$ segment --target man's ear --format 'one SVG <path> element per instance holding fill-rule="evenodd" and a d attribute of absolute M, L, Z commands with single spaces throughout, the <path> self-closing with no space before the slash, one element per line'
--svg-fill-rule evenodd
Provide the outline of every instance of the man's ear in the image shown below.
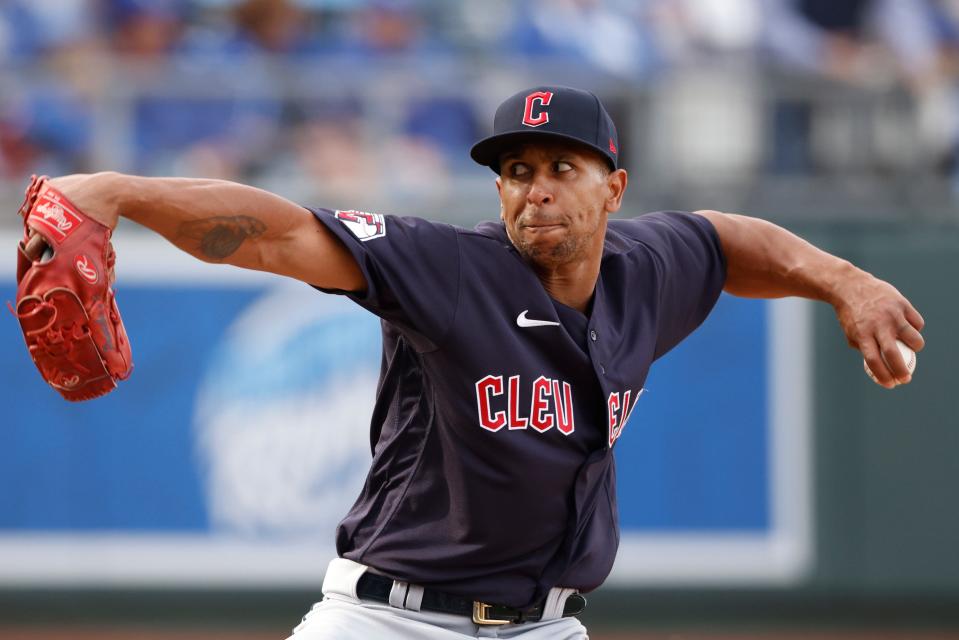
<path fill-rule="evenodd" d="M 622 203 L 622 199 L 627 187 L 628 181 L 627 172 L 623 169 L 618 169 L 607 175 L 607 182 L 608 194 L 605 204 L 605 208 L 608 213 L 614 213 L 620 209 Z"/>
<path fill-rule="evenodd" d="M 500 198 L 501 205 L 500 210 L 500 217 L 502 221 L 505 215 L 503 202 L 502 201 L 502 182 L 501 177 L 497 176 L 495 182 L 498 194 Z"/>

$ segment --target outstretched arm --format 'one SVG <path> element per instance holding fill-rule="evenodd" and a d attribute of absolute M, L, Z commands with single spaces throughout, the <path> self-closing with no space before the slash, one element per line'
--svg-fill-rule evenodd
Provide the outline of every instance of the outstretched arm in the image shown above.
<path fill-rule="evenodd" d="M 220 180 L 177 178 L 148 178 L 108 172 L 99 174 L 65 176 L 51 180 L 50 184 L 61 191 L 75 206 L 112 229 L 121 215 L 157 232 L 181 249 L 206 262 L 222 263 L 284 275 L 325 288 L 359 292 L 366 288 L 365 280 L 351 253 L 308 210 L 279 196 L 253 187 Z"/>
<path fill-rule="evenodd" d="M 860 351 L 881 385 L 888 388 L 910 381 L 911 377 L 895 343 L 898 338 L 915 351 L 923 349 L 924 341 L 920 333 L 925 321 L 911 303 L 890 284 L 877 278 L 848 262 L 819 249 L 784 229 L 764 220 L 713 211 L 695 212 L 709 219 L 717 231 L 727 262 L 726 291 L 737 296 L 770 298 L 797 296 L 828 302 L 834 307 L 849 344 Z"/>

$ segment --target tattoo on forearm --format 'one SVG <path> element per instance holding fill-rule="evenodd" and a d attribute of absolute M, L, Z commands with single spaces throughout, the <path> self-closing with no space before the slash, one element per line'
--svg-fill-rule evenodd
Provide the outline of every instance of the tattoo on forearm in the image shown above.
<path fill-rule="evenodd" d="M 217 260 L 225 259 L 234 253 L 246 239 L 257 238 L 266 231 L 266 224 L 254 217 L 242 215 L 236 216 L 218 216 L 205 219 L 182 223 L 178 229 L 178 236 L 182 238 L 188 238 L 198 243 L 200 251 L 207 257 Z"/>

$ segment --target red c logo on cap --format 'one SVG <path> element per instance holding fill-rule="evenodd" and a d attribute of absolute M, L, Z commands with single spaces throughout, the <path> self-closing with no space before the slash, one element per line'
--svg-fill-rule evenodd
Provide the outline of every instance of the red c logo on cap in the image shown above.
<path fill-rule="evenodd" d="M 523 123 L 525 126 L 536 127 L 549 122 L 549 115 L 544 107 L 548 106 L 553 96 L 553 92 L 534 92 L 526 96 Z M 533 109 L 538 106 L 540 109 L 534 117 L 533 113 Z"/>

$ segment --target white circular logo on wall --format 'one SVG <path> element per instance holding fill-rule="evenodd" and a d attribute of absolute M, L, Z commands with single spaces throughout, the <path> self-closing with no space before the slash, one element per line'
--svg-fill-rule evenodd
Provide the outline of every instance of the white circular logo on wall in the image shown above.
<path fill-rule="evenodd" d="M 216 532 L 275 537 L 310 537 L 332 542 L 335 526 L 357 499 L 370 464 L 369 424 L 378 378 L 381 339 L 378 319 L 344 298 L 314 292 L 298 283 L 289 283 L 268 291 L 237 318 L 215 350 L 197 395 L 195 421 L 198 451 L 204 471 L 211 528 Z"/>

